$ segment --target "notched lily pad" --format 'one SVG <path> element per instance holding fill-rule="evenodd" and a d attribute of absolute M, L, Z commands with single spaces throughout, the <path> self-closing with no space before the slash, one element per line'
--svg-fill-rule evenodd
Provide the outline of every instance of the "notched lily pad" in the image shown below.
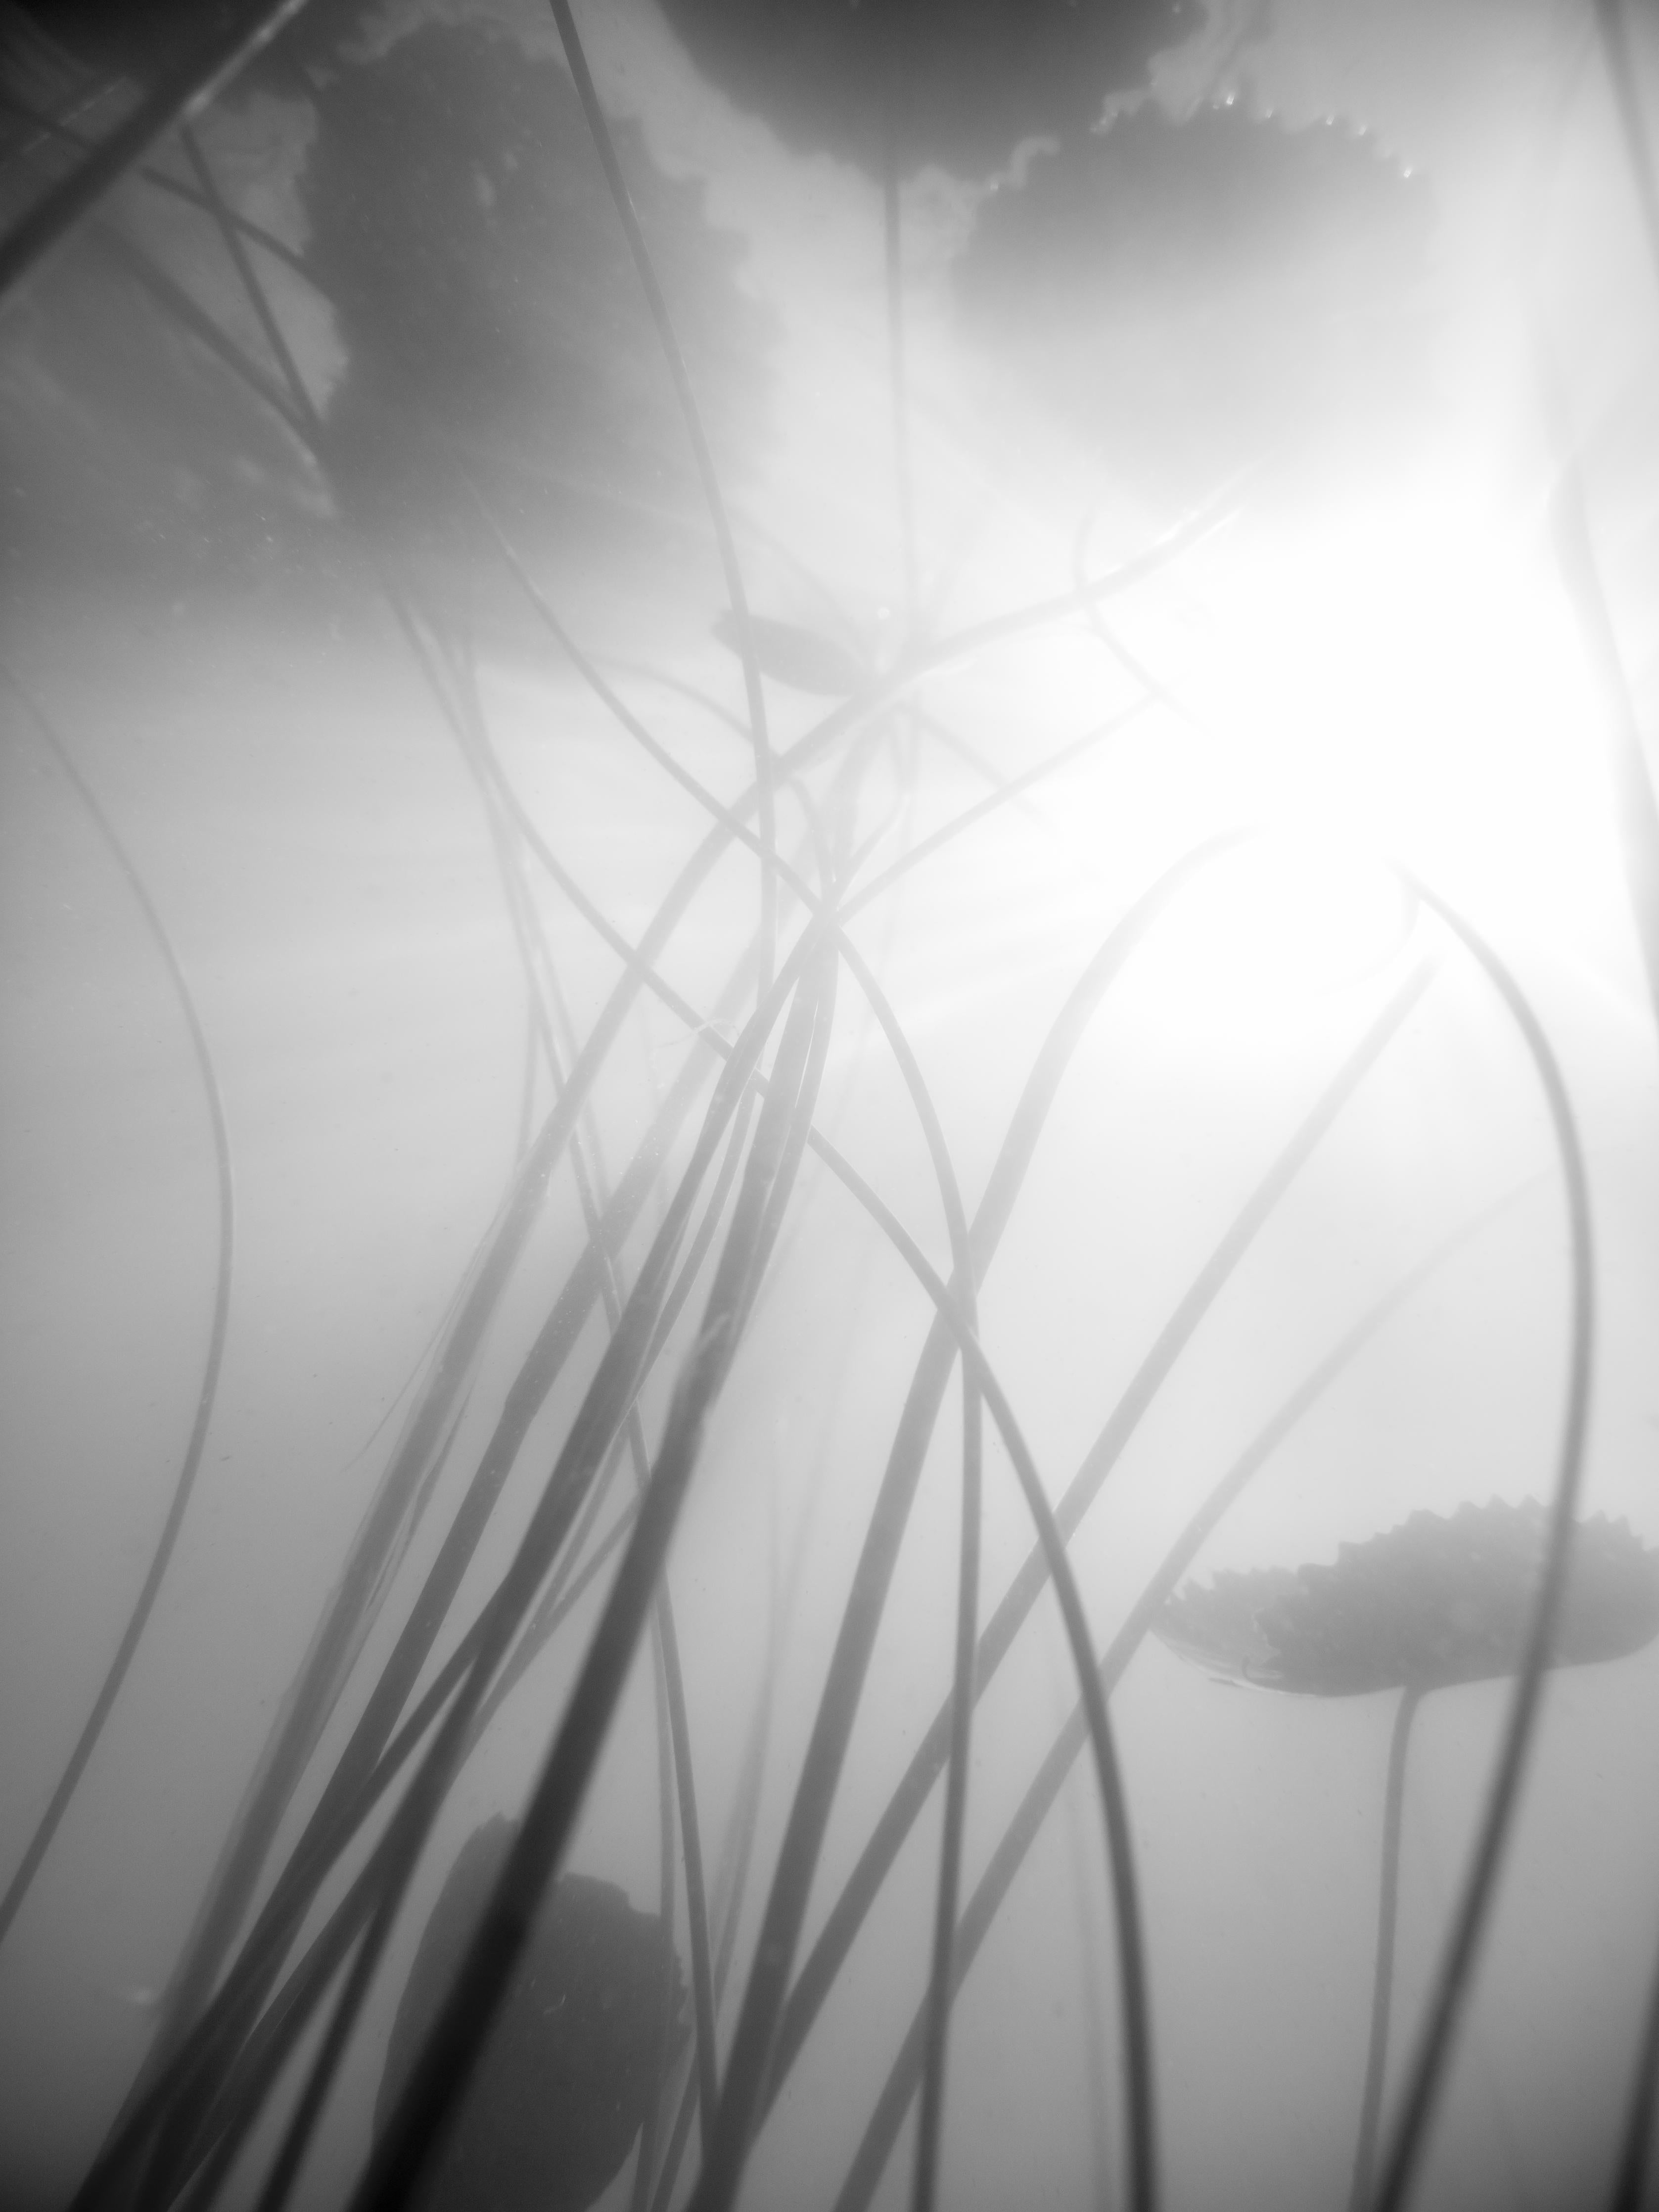
<path fill-rule="evenodd" d="M 1334 1564 L 1218 1575 L 1208 1586 L 1191 1582 L 1165 1602 L 1156 1632 L 1181 1655 L 1213 1669 L 1263 1686 L 1329 1697 L 1411 1686 L 1420 1692 L 1514 1674 L 1520 1667 L 1545 1555 L 1548 1524 L 1543 1506 L 1532 1499 L 1517 1505 L 1495 1500 L 1444 1516 L 1424 1511 L 1365 1543 L 1342 1546 Z M 1596 1516 L 1577 1524 L 1568 1580 L 1548 1661 L 1553 1666 L 1593 1663 L 1630 1655 L 1659 1634 L 1659 1552 L 1644 1546 L 1626 1523 Z"/>
<path fill-rule="evenodd" d="M 1432 410 L 1437 331 L 1429 251 L 1438 219 L 1434 190 L 1364 131 L 1334 120 L 1295 129 L 1236 105 L 1207 106 L 1179 120 L 1148 102 L 1103 131 L 1066 136 L 1032 161 L 1023 179 L 989 194 L 953 275 L 963 333 L 1045 410 L 1104 449 L 1133 480 L 1194 487 L 1280 446 L 1299 450 L 1316 433 L 1365 440 L 1407 429 Z"/>
<path fill-rule="evenodd" d="M 890 156 L 904 175 L 932 162 L 961 176 L 982 176 L 1006 160 L 1021 139 L 1088 128 L 1100 114 L 1108 93 L 1146 83 L 1152 55 L 1182 43 L 1204 20 L 1195 0 L 663 0 L 663 12 L 698 70 L 741 107 L 763 117 L 790 147 L 853 161 L 878 177 Z"/>

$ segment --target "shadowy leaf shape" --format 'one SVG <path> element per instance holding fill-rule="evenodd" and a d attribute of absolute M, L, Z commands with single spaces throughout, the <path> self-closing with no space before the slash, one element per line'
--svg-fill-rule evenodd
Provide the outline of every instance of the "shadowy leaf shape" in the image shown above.
<path fill-rule="evenodd" d="M 1021 140 L 1088 129 L 1100 116 L 1108 94 L 1145 84 L 1152 56 L 1182 42 L 1205 19 L 1195 0 L 664 0 L 663 11 L 698 69 L 741 107 L 759 114 L 793 150 L 846 160 L 881 178 L 891 161 L 902 175 L 932 163 L 960 176 L 981 177 L 1003 164 Z"/>
<path fill-rule="evenodd" d="M 449 453 L 457 451 L 517 528 L 582 547 L 659 534 L 662 515 L 694 511 L 697 483 L 684 429 L 621 224 L 568 71 L 492 22 L 426 23 L 369 59 L 346 58 L 316 79 L 317 134 L 303 179 L 309 258 L 331 301 L 348 360 L 328 409 L 331 459 L 371 515 L 397 532 L 448 516 L 458 494 Z M 742 240 L 709 226 L 702 185 L 671 178 L 653 161 L 638 125 L 619 121 L 611 130 L 633 202 L 649 240 L 721 469 L 734 480 L 749 470 L 763 437 L 775 318 L 736 284 Z"/>
<path fill-rule="evenodd" d="M 1208 1587 L 1190 1582 L 1165 1602 L 1156 1632 L 1172 1649 L 1195 1662 L 1261 1686 L 1320 1696 L 1354 1695 L 1392 1688 L 1419 1692 L 1509 1675 L 1518 1668 L 1542 1571 L 1547 1534 L 1546 1510 L 1534 1499 L 1514 1504 L 1495 1500 L 1481 1507 L 1466 1504 L 1449 1517 L 1423 1511 L 1364 1543 L 1340 1546 L 1335 1564 L 1218 1574 Z M 1565 1592 L 1549 1657 L 1553 1666 L 1594 1663 L 1629 1655 L 1659 1634 L 1659 1552 L 1644 1546 L 1626 1523 L 1599 1516 L 1577 1522 Z"/>
<path fill-rule="evenodd" d="M 684 2000 L 683 1974 L 659 1917 L 637 1911 L 617 1885 L 568 1873 L 552 1889 L 459 2116 L 415 2201 L 422 2212 L 586 2212 L 623 2165 L 659 2085 Z M 396 2018 L 376 2107 L 376 2132 L 386 2123 L 454 1976 L 514 1837 L 514 1823 L 501 1816 L 476 1829 L 456 1858 L 425 1928 Z"/>
<path fill-rule="evenodd" d="M 1031 396 L 1139 477 L 1190 488 L 1322 427 L 1407 425 L 1428 408 L 1427 343 L 1433 328 L 1424 288 L 1437 206 L 1427 179 L 1409 173 L 1367 135 L 1334 119 L 1294 130 L 1233 104 L 1210 105 L 1178 121 L 1149 101 L 1097 132 L 1079 133 L 1033 159 L 1022 181 L 992 191 L 955 269 L 956 292 L 964 330 Z"/>
<path fill-rule="evenodd" d="M 796 690 L 820 696 L 845 696 L 860 690 L 871 680 L 869 674 L 847 649 L 835 641 L 807 629 L 778 620 L 750 614 L 747 619 L 748 636 L 762 675 Z M 716 638 L 740 658 L 743 651 L 743 629 L 736 615 L 728 609 L 710 625 Z"/>

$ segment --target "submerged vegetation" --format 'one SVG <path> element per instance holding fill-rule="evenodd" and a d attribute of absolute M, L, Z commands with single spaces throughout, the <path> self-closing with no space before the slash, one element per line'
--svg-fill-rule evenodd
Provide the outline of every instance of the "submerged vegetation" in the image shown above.
<path fill-rule="evenodd" d="M 1520 1672 L 1530 1630 L 1547 1629 L 1545 1666 L 1588 1665 L 1628 1656 L 1659 1636 L 1659 1551 L 1643 1544 L 1628 1526 L 1598 1516 L 1572 1528 L 1566 1573 L 1552 1614 L 1541 1606 L 1548 1531 L 1542 1505 L 1532 1499 L 1515 1507 L 1494 1499 L 1483 1508 L 1466 1504 L 1449 1517 L 1425 1511 L 1365 1543 L 1342 1547 L 1335 1564 L 1218 1575 L 1209 1587 L 1193 1583 L 1165 1601 L 1157 1632 L 1184 1656 L 1261 1686 L 1330 1698 L 1398 1691 L 1386 1792 L 1370 2038 L 1350 2204 L 1358 2212 L 1369 2202 L 1387 2051 L 1405 1778 L 1412 1723 L 1429 1692 Z"/>
<path fill-rule="evenodd" d="M 684 1992 L 678 1960 L 659 1917 L 636 1912 L 617 1886 L 569 1874 L 560 1878 L 545 1899 L 471 2094 L 421 2194 L 434 2208 L 490 2205 L 504 2212 L 585 2212 L 622 2166 L 661 2084 Z M 416 2056 L 461 1961 L 512 1838 L 508 1824 L 500 1818 L 478 1829 L 459 1852 L 424 1930 L 394 2021 L 376 2112 L 379 2124 L 395 2109 Z"/>
<path fill-rule="evenodd" d="M 1635 1653 L 1659 1631 L 1658 1557 L 1628 1527 L 1582 1511 L 1595 1336 L 1595 1255 L 1585 1148 L 1555 1045 L 1513 966 L 1453 901 L 1404 866 L 1380 956 L 1367 952 L 1272 1103 L 1296 1103 L 1237 1142 L 1219 1232 L 1170 1248 L 1192 1255 L 1146 1342 L 1022 1389 L 1020 1291 L 1007 1292 L 1024 1218 L 1097 1036 L 1203 895 L 1221 886 L 1206 972 L 1236 933 L 1224 905 L 1260 837 L 1258 810 L 1174 778 L 1168 799 L 1144 766 L 1203 728 L 1170 666 L 1119 636 L 1117 613 L 1182 584 L 1224 528 L 1247 526 L 1252 476 L 1303 434 L 1336 360 L 1357 367 L 1345 406 L 1364 410 L 1416 329 L 1414 287 L 1432 200 L 1370 147 L 1326 127 L 1297 135 L 1209 100 L 1178 120 L 1136 102 L 1190 10 L 928 5 L 800 11 L 670 0 L 663 12 L 693 62 L 787 143 L 858 162 L 880 197 L 885 386 L 903 592 L 837 586 L 733 500 L 764 474 L 784 319 L 745 286 L 735 234 L 714 226 L 698 185 L 608 112 L 568 0 L 521 25 L 422 9 L 221 9 L 197 42 L 169 28 L 148 70 L 94 7 L 51 36 L 24 9 L 0 18 L 13 222 L 8 404 L 43 453 L 21 466 L 26 550 L 96 538 L 117 509 L 168 504 L 166 457 L 192 453 L 161 536 L 198 586 L 240 501 L 232 576 L 283 576 L 301 600 L 322 545 L 386 615 L 392 649 L 463 763 L 524 987 L 525 1042 L 512 1171 L 386 1442 L 301 1662 L 261 1741 L 135 2077 L 74 2201 L 79 2212 L 287 2203 L 332 2186 L 357 2212 L 492 2203 L 579 2212 L 631 2162 L 634 2212 L 726 2212 L 791 2120 L 788 2094 L 864 1960 L 889 1939 L 892 1899 L 928 1866 L 924 1955 L 903 2033 L 876 2006 L 872 2103 L 846 2119 L 828 2202 L 860 2212 L 912 2126 L 908 2201 L 927 2212 L 945 2185 L 956 2002 L 1085 1749 L 1116 2014 L 1103 2007 L 1096 2196 L 1155 2212 L 1169 2185 L 1176 2116 L 1160 2101 L 1160 1923 L 1114 1696 L 1148 1636 L 1251 1682 L 1319 1696 L 1400 1693 L 1387 1791 L 1370 2052 L 1352 2202 L 1394 2212 L 1418 2182 L 1537 1731 L 1545 1672 Z M 1547 1445 L 1549 1503 L 1419 1511 L 1329 1565 L 1179 1585 L 1265 1468 L 1514 1191 L 1442 1224 L 1346 1326 L 1293 1349 L 1294 1372 L 1250 1440 L 1165 1528 L 1161 1498 L 1118 1515 L 1107 1487 L 1249 1267 L 1458 981 L 1498 1009 L 1540 1103 L 1566 1228 L 1565 1382 Z M 923 522 L 906 349 L 905 184 L 931 162 L 968 179 L 976 227 L 942 289 L 963 311 L 963 338 L 1053 350 L 1046 313 L 1080 289 L 1094 304 L 1151 291 L 1146 352 L 1119 382 L 1098 329 L 1059 411 L 1182 448 L 1168 511 L 1126 500 L 1113 558 L 1086 562 L 1108 495 L 1092 485 L 1057 535 L 1069 580 L 1044 571 L 1010 603 L 957 577 L 973 531 Z M 733 1405 L 755 1375 L 805 1355 L 843 1218 L 908 1302 L 878 1351 L 902 1365 L 879 1468 L 821 1468 L 769 1585 L 737 1540 L 716 1600 L 760 1652 L 712 1727 L 684 1646 L 681 1566 Z M 970 1071 L 957 1083 L 1002 1117 L 968 1165 L 935 1001 L 903 997 L 904 958 L 931 957 L 928 870 L 978 871 L 988 999 L 1004 941 L 995 847 L 1029 805 L 1096 808 L 1091 866 L 1121 869 L 1037 985 L 1014 969 L 1024 1027 L 975 1006 Z M 1382 2143 L 1401 1805 L 1410 1721 L 1425 1695 L 1512 1676 L 1491 1780 L 1398 2111 Z M 177 951 L 92 782 L 76 765 L 76 734 L 9 672 L 22 726 L 106 837 L 185 1009 L 220 1139 L 218 1289 L 204 1387 L 166 1522 L 116 1656 L 8 1884 L 0 1938 L 25 1915 L 162 1587 L 213 1418 L 229 1312 L 231 1158 L 208 1042 Z M 534 794 L 505 736 L 497 655 L 548 673 L 554 735 L 600 730 L 606 770 L 623 757 L 673 826 L 672 864 L 648 897 L 606 880 L 594 824 Z M 647 1912 L 582 1853 L 632 1686 L 647 1686 L 659 1897 Z M 988 1783 L 978 1732 L 994 1725 L 1050 1599 L 1069 1670 L 1067 1710 L 1047 1735 L 1023 1718 L 1011 1792 Z M 702 610 L 643 663 L 583 627 L 605 581 L 684 583 Z M 1200 331 L 1203 214 L 1224 201 L 1280 271 L 1265 304 L 1249 282 Z M 1659 2050 L 1644 2048 L 1629 2092 L 1620 2212 L 1635 2212 Z M 500 1714 L 532 1717 L 509 1814 L 479 1826 L 467 1792 L 500 1787 Z M 1079 1194 L 1066 1192 L 1064 1261 L 1106 1280 L 1121 1263 Z M 87 333 L 119 301 L 143 374 L 130 409 Z M 1333 179 L 1361 210 L 1371 272 L 1357 300 L 1339 240 L 1323 228 Z M 925 1540 L 953 1544 L 946 1632 L 905 1577 Z M 223 78 L 240 197 L 193 100 Z M 331 2133 L 349 2085 L 375 2080 L 347 2169 Z M 356 2073 L 410 1947 L 385 2058 Z M 1058 144 L 992 188 L 1018 143 L 1046 131 Z M 1018 697 L 1019 738 L 991 758 L 1000 698 Z M 797 1576 L 840 1577 L 827 1608 Z"/>
<path fill-rule="evenodd" d="M 1548 1528 L 1541 1504 L 1530 1499 L 1516 1507 L 1494 1499 L 1482 1508 L 1466 1502 L 1449 1517 L 1425 1511 L 1364 1544 L 1342 1546 L 1334 1565 L 1218 1574 L 1212 1586 L 1189 1585 L 1167 1603 L 1158 1626 L 1160 1636 L 1182 1653 L 1267 1687 L 1321 1696 L 1349 1696 L 1391 1688 L 1426 1692 L 1517 1672 L 1536 1602 Z M 1548 1646 L 1548 1665 L 1584 1665 L 1629 1656 L 1659 1634 L 1659 1556 L 1626 1525 L 1598 1516 L 1575 1527 L 1568 1576 Z"/>

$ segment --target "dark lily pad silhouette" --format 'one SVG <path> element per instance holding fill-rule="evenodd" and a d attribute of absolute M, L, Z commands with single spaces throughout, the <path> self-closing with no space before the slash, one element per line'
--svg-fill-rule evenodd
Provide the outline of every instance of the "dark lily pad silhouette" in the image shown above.
<path fill-rule="evenodd" d="M 1408 1687 L 1419 1692 L 1507 1675 L 1518 1669 L 1543 1561 L 1547 1528 L 1543 1507 L 1532 1502 L 1464 1506 L 1449 1517 L 1423 1511 L 1366 1543 L 1343 1545 L 1335 1564 L 1218 1575 L 1209 1588 L 1190 1583 L 1167 1601 L 1157 1631 L 1172 1647 L 1206 1665 L 1264 1686 L 1328 1697 Z M 1643 1545 L 1626 1524 L 1595 1516 L 1577 1527 L 1570 1573 L 1550 1654 L 1553 1666 L 1591 1663 L 1628 1655 L 1659 1634 L 1659 1553 Z"/>
<path fill-rule="evenodd" d="M 401 532 L 457 503 L 456 453 L 508 517 L 592 542 L 662 509 L 701 514 L 693 453 L 623 231 L 568 72 L 495 25 L 433 22 L 361 62 L 345 55 L 313 78 L 320 125 L 304 180 L 308 260 L 331 302 L 348 355 L 344 380 L 329 404 L 330 456 L 368 511 Z M 668 179 L 652 161 L 637 125 L 619 122 L 611 132 L 683 347 L 709 439 L 728 482 L 752 468 L 766 419 L 767 357 L 776 323 L 736 282 L 743 241 L 707 224 L 701 185 Z"/>
<path fill-rule="evenodd" d="M 1200 1665 L 1268 1688 L 1329 1697 L 1391 1690 L 1398 1693 L 1384 1796 L 1383 1836 L 1369 2045 L 1348 2209 L 1360 2212 L 1369 2197 L 1386 2065 L 1404 1784 L 1411 1728 L 1420 1701 L 1432 1691 L 1518 1673 L 1537 1598 L 1548 1543 L 1548 1520 L 1541 1504 L 1493 1501 L 1444 1516 L 1423 1510 L 1367 1542 L 1341 1546 L 1334 1564 L 1217 1575 L 1208 1587 L 1191 1582 L 1165 1601 L 1155 1629 L 1170 1647 Z M 1659 1552 L 1644 1546 L 1626 1523 L 1599 1516 L 1578 1522 L 1547 1658 L 1551 1666 L 1595 1664 L 1633 1654 L 1659 1634 Z"/>
<path fill-rule="evenodd" d="M 1293 131 L 1234 104 L 1207 106 L 1179 121 L 1149 103 L 1033 160 L 1022 184 L 1000 188 L 986 203 L 955 274 L 963 329 L 1045 406 L 1106 450 L 1131 476 L 1191 487 L 1323 425 L 1409 423 L 1429 404 L 1431 321 L 1423 305 L 1428 247 L 1437 216 L 1426 178 L 1408 173 L 1371 138 L 1334 120 Z"/>
<path fill-rule="evenodd" d="M 761 115 L 793 149 L 830 154 L 884 176 L 890 157 L 902 175 L 930 163 L 968 178 L 989 174 L 1023 139 L 1086 129 L 1100 117 L 1108 94 L 1145 84 L 1152 57 L 1181 42 L 1204 21 L 1197 0 L 664 0 L 664 13 L 699 70 L 739 106 Z"/>
<path fill-rule="evenodd" d="M 424 2212 L 586 2212 L 624 2162 L 659 2083 L 684 1993 L 680 1967 L 658 1917 L 635 1911 L 618 1886 L 572 1873 L 560 1878 L 548 1899 L 456 2120 L 415 2201 Z M 426 1928 L 395 2020 L 376 2112 L 377 2131 L 385 2126 L 450 1985 L 514 1838 L 514 1824 L 501 1817 L 477 1829 L 458 1856 Z"/>

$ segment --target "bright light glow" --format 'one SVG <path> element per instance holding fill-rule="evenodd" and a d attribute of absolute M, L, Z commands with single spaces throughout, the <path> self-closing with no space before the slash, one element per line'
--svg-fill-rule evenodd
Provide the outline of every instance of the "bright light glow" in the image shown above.
<path fill-rule="evenodd" d="M 1598 730 L 1600 711 L 1540 519 L 1509 512 L 1478 487 L 1424 479 L 1382 495 L 1373 486 L 1323 513 L 1217 550 L 1203 578 L 1202 643 L 1195 649 L 1188 607 L 1185 637 L 1158 640 L 1184 666 L 1178 682 L 1214 730 L 1243 809 L 1271 817 L 1315 811 L 1337 837 L 1402 860 L 1506 941 L 1546 941 L 1605 965 L 1623 966 L 1630 938 Z"/>
<path fill-rule="evenodd" d="M 1145 955 L 1150 982 L 1182 1023 L 1222 1036 L 1302 1013 L 1317 1016 L 1376 978 L 1399 957 L 1413 929 L 1418 902 L 1393 869 L 1328 827 L 1307 821 L 1267 830 L 1218 862 L 1188 888 L 1161 924 Z"/>

